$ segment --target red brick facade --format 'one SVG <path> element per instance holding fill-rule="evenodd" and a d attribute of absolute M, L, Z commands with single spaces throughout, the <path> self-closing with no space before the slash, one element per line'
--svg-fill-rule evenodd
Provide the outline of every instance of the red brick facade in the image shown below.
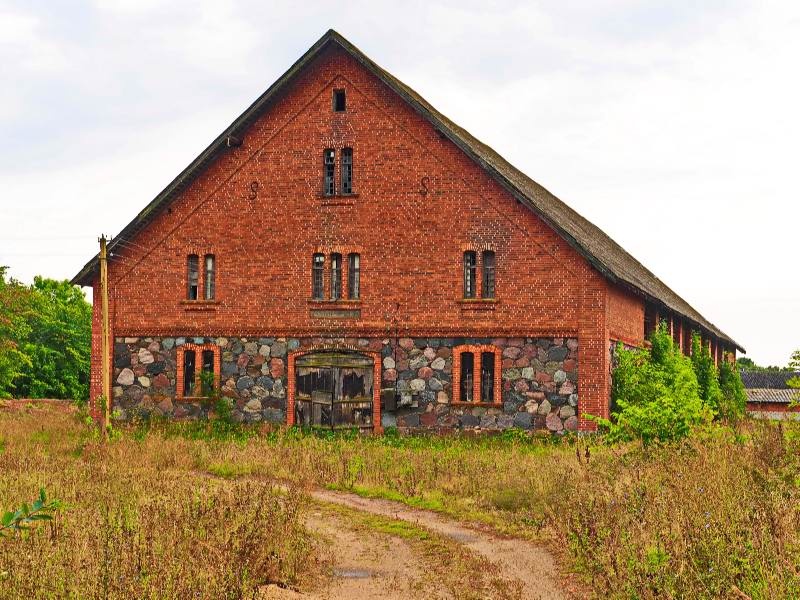
<path fill-rule="evenodd" d="M 163 336 L 315 338 L 321 348 L 332 338 L 398 339 L 403 338 L 576 338 L 580 429 L 594 429 L 584 414 L 608 416 L 609 340 L 641 345 L 643 337 L 644 300 L 610 283 L 555 231 L 510 195 L 499 183 L 348 53 L 333 45 L 324 50 L 247 130 L 241 144 L 215 160 L 139 233 L 115 247 L 109 266 L 111 340 Z M 493 250 L 496 255 L 496 298 L 480 299 L 480 275 L 477 300 L 463 300 L 463 251 Z M 336 183 L 338 189 L 341 148 L 353 148 L 353 194 L 323 196 L 323 150 L 336 149 Z M 215 255 L 216 288 L 214 301 L 187 301 L 187 255 L 196 253 L 201 259 L 199 290 L 203 290 L 202 256 Z M 348 278 L 347 254 L 360 255 L 360 297 L 356 300 L 330 300 L 330 254 L 341 253 L 345 298 Z M 312 300 L 312 255 L 325 254 L 325 300 Z M 95 311 L 91 397 L 100 395 L 99 318 Z M 333 89 L 346 90 L 347 111 L 332 111 Z M 288 422 L 292 421 L 292 352 L 288 356 Z M 376 368 L 376 423 L 380 424 L 380 363 Z"/>

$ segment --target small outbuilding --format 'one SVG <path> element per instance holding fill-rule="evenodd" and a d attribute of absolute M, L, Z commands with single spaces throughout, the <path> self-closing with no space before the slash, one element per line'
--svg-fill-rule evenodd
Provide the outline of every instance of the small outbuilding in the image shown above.
<path fill-rule="evenodd" d="M 800 406 L 792 404 L 800 400 L 800 390 L 791 388 L 788 383 L 792 378 L 800 378 L 800 372 L 786 371 L 742 371 L 741 376 L 747 396 L 747 413 L 755 417 L 781 420 L 787 418 L 800 419 Z"/>

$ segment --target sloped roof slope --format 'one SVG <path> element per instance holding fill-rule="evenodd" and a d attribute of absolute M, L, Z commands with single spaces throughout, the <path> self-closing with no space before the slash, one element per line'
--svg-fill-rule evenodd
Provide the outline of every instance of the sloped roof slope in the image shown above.
<path fill-rule="evenodd" d="M 745 388 L 752 389 L 760 388 L 763 389 L 791 389 L 787 383 L 788 379 L 800 378 L 800 372 L 788 371 L 749 371 L 741 370 L 740 375 Z"/>
<path fill-rule="evenodd" d="M 508 162 L 491 148 L 448 119 L 413 90 L 376 64 L 335 30 L 329 30 L 188 166 L 108 245 L 113 250 L 116 241 L 128 239 L 149 222 L 152 217 L 165 207 L 222 152 L 249 127 L 301 70 L 330 44 L 337 44 L 410 104 L 415 110 L 489 173 L 507 190 L 554 229 L 608 279 L 626 287 L 692 322 L 696 326 L 744 351 L 740 345 L 709 321 L 601 230 Z M 72 280 L 73 284 L 90 285 L 98 263 L 95 255 Z"/>

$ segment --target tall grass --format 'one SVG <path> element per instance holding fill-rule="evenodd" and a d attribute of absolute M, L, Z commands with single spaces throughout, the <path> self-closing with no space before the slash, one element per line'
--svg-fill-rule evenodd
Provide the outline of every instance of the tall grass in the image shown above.
<path fill-rule="evenodd" d="M 222 462 L 251 473 L 305 484 L 350 489 L 363 495 L 390 498 L 464 518 L 487 522 L 508 533 L 559 542 L 564 566 L 580 574 L 598 597 L 629 598 L 718 598 L 743 593 L 753 598 L 800 598 L 800 431 L 797 426 L 746 421 L 736 431 L 721 427 L 707 429 L 682 442 L 645 448 L 637 444 L 608 447 L 593 439 L 558 441 L 511 435 L 494 438 L 315 436 L 280 430 L 240 444 L 212 444 L 195 448 L 196 468 L 206 469 Z M 171 436 L 180 432 L 180 426 L 170 427 Z"/>
<path fill-rule="evenodd" d="M 66 414 L 35 411 L 0 415 L 0 431 L 6 443 L 0 455 L 0 509 L 8 510 L 37 495 L 40 486 L 67 505 L 50 521 L 24 535 L 0 540 L 0 598 L 249 598 L 265 583 L 293 586 L 307 576 L 317 551 L 301 520 L 302 495 L 295 490 L 278 490 L 260 483 L 241 481 L 230 482 L 199 476 L 192 467 L 190 443 L 164 445 L 156 440 L 143 444 L 127 438 L 105 447 L 92 439 L 87 430 Z"/>
<path fill-rule="evenodd" d="M 391 498 L 461 518 L 487 522 L 504 532 L 553 542 L 563 568 L 580 574 L 596 597 L 628 598 L 800 598 L 800 428 L 745 421 L 736 431 L 717 426 L 680 443 L 644 448 L 636 444 L 605 447 L 600 440 L 533 438 L 513 433 L 495 437 L 320 436 L 289 430 L 220 431 L 201 424 L 159 424 L 124 432 L 121 440 L 105 446 L 84 440 L 81 428 L 55 415 L 44 418 L 0 418 L 0 433 L 6 448 L 0 455 L 0 507 L 9 508 L 19 500 L 35 496 L 40 486 L 72 506 L 50 526 L 11 546 L 0 542 L 0 588 L 9 583 L 25 597 L 99 597 L 108 588 L 111 596 L 180 597 L 195 589 L 209 597 L 241 597 L 261 582 L 276 581 L 291 585 L 303 579 L 314 562 L 314 547 L 297 520 L 304 498 L 299 492 L 280 493 L 263 484 L 280 480 L 292 489 L 319 486 L 349 489 L 363 495 Z"/>

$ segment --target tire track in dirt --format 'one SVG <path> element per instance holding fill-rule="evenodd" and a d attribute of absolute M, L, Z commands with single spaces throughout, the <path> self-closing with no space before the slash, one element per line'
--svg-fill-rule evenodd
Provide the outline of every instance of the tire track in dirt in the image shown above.
<path fill-rule="evenodd" d="M 558 570 L 552 556 L 544 549 L 526 540 L 504 538 L 463 525 L 433 512 L 416 509 L 388 500 L 363 498 L 354 494 L 325 490 L 316 490 L 309 493 L 315 500 L 338 505 L 367 513 L 409 522 L 427 529 L 436 534 L 453 540 L 498 566 L 502 576 L 510 581 L 519 580 L 522 584 L 522 599 L 559 600 L 568 597 L 559 584 Z"/>

